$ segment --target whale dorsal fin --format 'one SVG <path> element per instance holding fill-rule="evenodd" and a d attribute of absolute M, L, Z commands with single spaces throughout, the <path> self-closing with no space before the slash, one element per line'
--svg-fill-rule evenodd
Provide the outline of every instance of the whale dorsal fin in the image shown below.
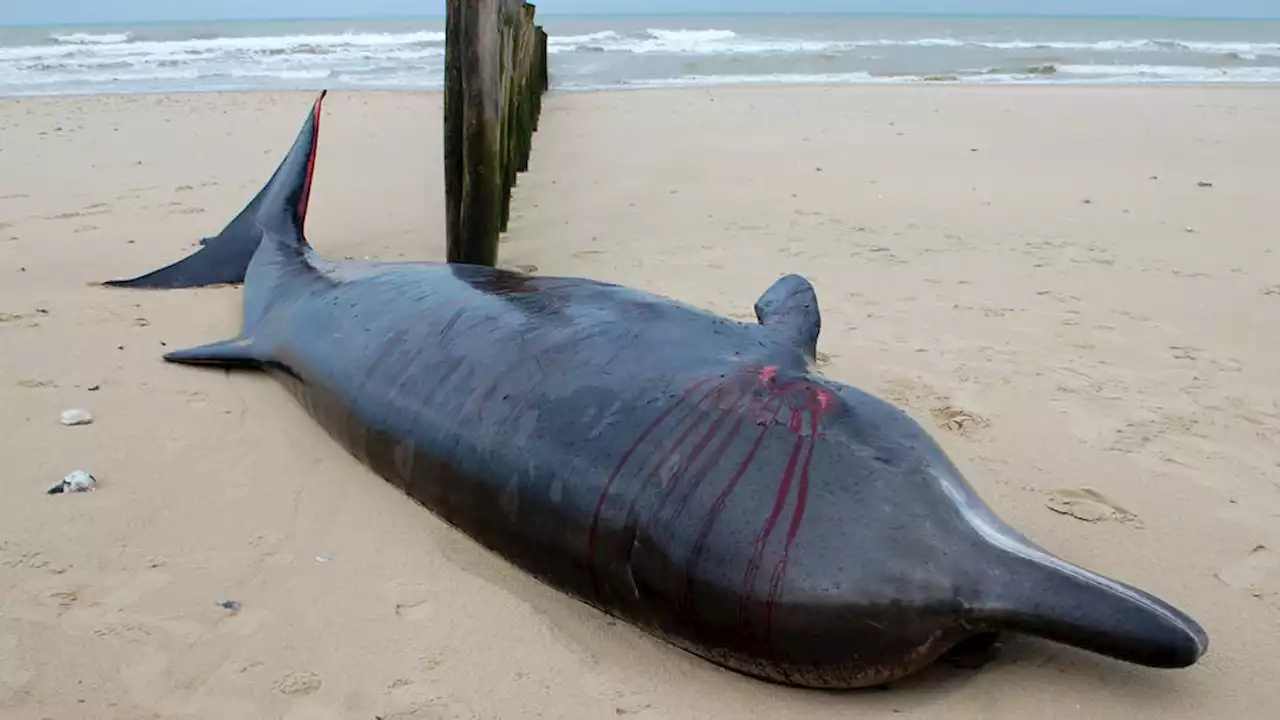
<path fill-rule="evenodd" d="M 755 303 L 755 312 L 761 326 L 780 332 L 793 341 L 810 360 L 816 358 L 816 348 L 821 326 L 821 317 L 816 292 L 810 283 L 801 276 L 790 274 L 779 278 Z"/>

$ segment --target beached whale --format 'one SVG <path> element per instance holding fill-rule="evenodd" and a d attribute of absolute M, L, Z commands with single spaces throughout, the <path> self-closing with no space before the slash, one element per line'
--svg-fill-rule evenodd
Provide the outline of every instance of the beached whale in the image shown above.
<path fill-rule="evenodd" d="M 371 468 L 459 530 L 546 583 L 711 661 L 756 677 L 801 686 L 842 689 L 882 684 L 915 672 L 968 639 L 1005 631 L 1034 635 L 1142 665 L 1165 668 L 1189 667 L 1207 650 L 1207 635 L 1193 619 L 1153 596 L 1056 558 L 995 517 L 923 428 L 889 403 L 811 372 L 821 321 L 811 284 L 793 274 L 779 279 L 754 305 L 759 323 L 741 323 L 636 290 L 586 279 L 537 277 L 479 266 L 420 263 L 332 262 L 319 256 L 303 234 L 318 139 L 322 92 L 292 149 L 258 196 L 216 237 L 179 262 L 141 277 L 107 284 L 135 288 L 179 288 L 243 282 L 243 331 L 234 339 L 166 354 L 172 363 L 264 369 L 279 379 L 331 435 Z"/>

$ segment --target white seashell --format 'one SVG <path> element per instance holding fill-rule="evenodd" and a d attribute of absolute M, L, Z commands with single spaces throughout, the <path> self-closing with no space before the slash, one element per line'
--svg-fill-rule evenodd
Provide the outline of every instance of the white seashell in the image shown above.
<path fill-rule="evenodd" d="M 86 410 L 80 409 L 72 409 L 62 412 L 60 421 L 63 425 L 70 426 L 80 426 L 90 424 L 94 422 L 94 416 Z"/>

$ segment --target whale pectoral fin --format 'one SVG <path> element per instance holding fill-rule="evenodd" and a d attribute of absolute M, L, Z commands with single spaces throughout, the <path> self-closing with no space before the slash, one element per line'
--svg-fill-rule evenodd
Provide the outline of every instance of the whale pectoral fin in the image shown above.
<path fill-rule="evenodd" d="M 821 326 L 821 315 L 815 290 L 805 278 L 790 273 L 776 281 L 755 303 L 755 312 L 761 326 L 776 329 L 790 337 L 810 359 L 815 358 L 817 353 L 817 343 Z"/>
<path fill-rule="evenodd" d="M 164 355 L 165 360 L 174 363 L 229 368 L 254 368 L 261 367 L 265 359 L 255 346 L 251 337 L 239 337 L 229 340 L 171 352 Z"/>

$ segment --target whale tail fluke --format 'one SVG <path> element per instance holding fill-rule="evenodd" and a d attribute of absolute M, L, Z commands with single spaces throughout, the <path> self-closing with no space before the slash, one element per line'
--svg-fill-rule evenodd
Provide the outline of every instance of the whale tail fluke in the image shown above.
<path fill-rule="evenodd" d="M 143 289 L 173 289 L 244 283 L 252 261 L 268 235 L 275 240 L 274 245 L 297 250 L 306 246 L 303 232 L 314 172 L 321 108 L 327 91 L 322 90 L 293 146 L 270 179 L 248 205 L 215 237 L 203 239 L 198 251 L 172 264 L 132 279 L 105 281 L 104 285 L 111 287 Z"/>
<path fill-rule="evenodd" d="M 1158 668 L 1184 668 L 1193 665 L 1207 650 L 1208 638 L 1204 629 L 1188 615 L 1160 599 L 1134 587 L 1109 579 L 1038 550 L 1019 552 L 1013 570 L 999 580 L 998 600 L 979 611 L 979 618 L 994 628 L 1043 638 L 1139 665 Z"/>

